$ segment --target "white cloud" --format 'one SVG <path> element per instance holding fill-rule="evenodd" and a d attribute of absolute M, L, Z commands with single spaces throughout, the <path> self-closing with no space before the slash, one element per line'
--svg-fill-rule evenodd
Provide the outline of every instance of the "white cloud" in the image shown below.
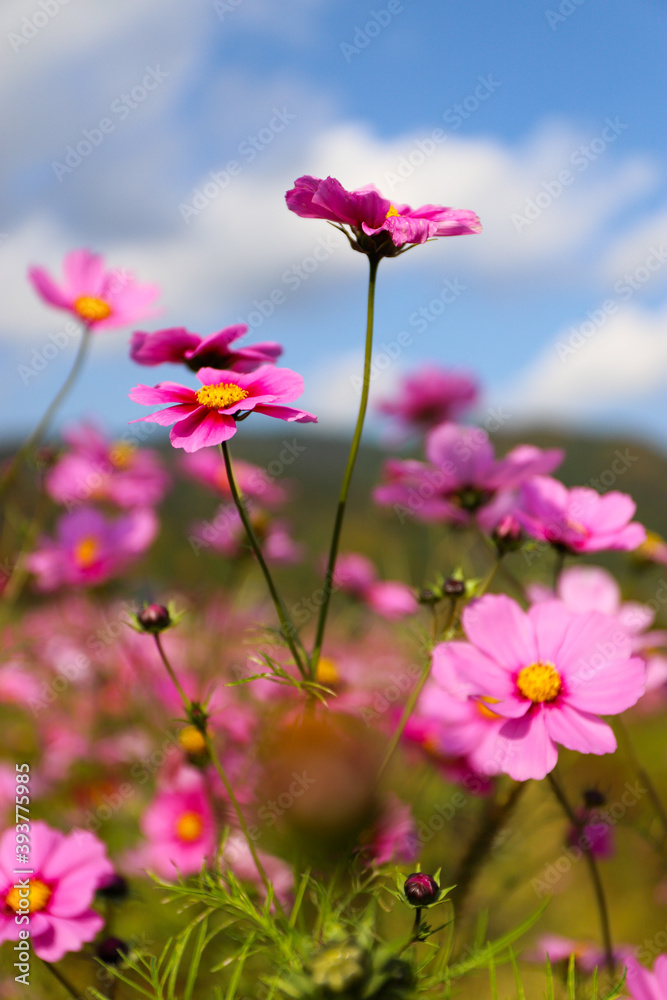
<path fill-rule="evenodd" d="M 498 394 L 517 418 L 552 420 L 577 423 L 581 418 L 630 400 L 636 400 L 667 384 L 667 307 L 654 313 L 633 305 L 626 305 L 611 315 L 598 328 L 592 321 L 562 330 L 550 346 L 520 374 L 516 382 Z"/>

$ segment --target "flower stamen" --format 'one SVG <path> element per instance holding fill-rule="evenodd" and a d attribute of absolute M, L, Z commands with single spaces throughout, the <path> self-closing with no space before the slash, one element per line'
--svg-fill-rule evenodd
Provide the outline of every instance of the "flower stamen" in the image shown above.
<path fill-rule="evenodd" d="M 218 410 L 227 408 L 244 399 L 249 395 L 248 391 L 243 389 L 237 385 L 230 383 L 224 383 L 217 385 L 203 385 L 196 393 L 196 397 L 199 404 L 209 408 Z"/>
<path fill-rule="evenodd" d="M 198 839 L 201 835 L 203 827 L 203 821 L 201 816 L 197 812 L 189 811 L 181 815 L 176 824 L 176 833 L 180 840 L 187 842 L 192 842 Z"/>
<path fill-rule="evenodd" d="M 90 322 L 97 322 L 106 319 L 112 312 L 111 306 L 104 300 L 96 297 L 88 296 L 80 296 L 75 301 L 73 305 L 74 310 L 84 319 Z"/>
<path fill-rule="evenodd" d="M 28 896 L 25 895 L 25 890 L 14 887 L 10 890 L 5 899 L 5 905 L 15 912 L 26 912 L 25 907 L 26 898 L 28 903 L 28 908 L 27 912 L 34 913 L 44 910 L 52 894 L 52 889 L 39 879 L 30 879 L 28 886 Z"/>
<path fill-rule="evenodd" d="M 74 551 L 74 560 L 80 568 L 85 569 L 89 567 L 96 561 L 99 551 L 99 544 L 97 539 L 93 536 L 88 536 L 81 539 L 76 545 Z"/>
<path fill-rule="evenodd" d="M 553 664 L 546 662 L 537 662 L 524 667 L 519 673 L 517 679 L 517 687 L 522 695 L 535 703 L 553 702 L 560 692 L 562 685 L 561 677 Z"/>

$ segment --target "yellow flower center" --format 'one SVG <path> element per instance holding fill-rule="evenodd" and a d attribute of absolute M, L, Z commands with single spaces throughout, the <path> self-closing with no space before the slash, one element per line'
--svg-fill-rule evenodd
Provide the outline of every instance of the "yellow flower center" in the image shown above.
<path fill-rule="evenodd" d="M 26 896 L 26 890 L 14 887 L 10 890 L 5 899 L 5 904 L 16 913 L 21 912 L 35 913 L 44 910 L 52 894 L 52 890 L 48 886 L 38 879 L 30 879 L 28 887 L 28 893 Z M 28 903 L 27 911 L 25 905 L 26 899 Z"/>
<path fill-rule="evenodd" d="M 203 734 L 194 726 L 187 726 L 180 731 L 178 738 L 180 744 L 186 753 L 193 755 L 201 754 L 206 750 L 206 744 Z"/>
<path fill-rule="evenodd" d="M 387 213 L 386 218 L 394 217 L 398 217 L 400 214 L 394 205 L 390 203 L 390 207 Z"/>
<path fill-rule="evenodd" d="M 226 383 L 216 385 L 203 385 L 196 393 L 196 397 L 199 404 L 213 409 L 223 409 L 232 405 L 246 398 L 249 394 L 247 391 L 234 384 Z"/>
<path fill-rule="evenodd" d="M 105 301 L 97 297 L 85 296 L 81 296 L 74 301 L 74 310 L 84 319 L 90 322 L 100 321 L 106 319 L 112 312 L 111 306 Z"/>
<path fill-rule="evenodd" d="M 134 445 L 128 442 L 118 441 L 113 444 L 109 454 L 109 460 L 114 467 L 121 469 L 128 468 L 136 449 Z"/>
<path fill-rule="evenodd" d="M 635 554 L 649 558 L 650 558 L 663 547 L 665 543 L 661 536 L 654 532 L 648 530 L 646 540 L 638 548 Z"/>
<path fill-rule="evenodd" d="M 197 840 L 200 836 L 202 831 L 203 825 L 202 817 L 197 813 L 191 811 L 183 814 L 178 820 L 176 826 L 176 832 L 178 837 L 183 841 L 190 842 Z"/>
<path fill-rule="evenodd" d="M 521 694 L 535 703 L 551 702 L 556 699 L 561 689 L 562 683 L 560 675 L 553 665 L 549 663 L 537 662 L 523 668 L 519 673 L 517 679 L 517 685 Z"/>
<path fill-rule="evenodd" d="M 340 675 L 338 670 L 334 661 L 326 657 L 321 657 L 318 662 L 316 673 L 316 681 L 326 686 L 332 686 L 340 682 Z"/>
<path fill-rule="evenodd" d="M 481 697 L 477 702 L 477 707 L 479 712 L 484 718 L 493 719 L 501 718 L 501 716 L 489 708 L 487 704 L 497 703 L 499 700 L 491 697 Z"/>
<path fill-rule="evenodd" d="M 88 536 L 80 540 L 76 545 L 74 551 L 74 559 L 78 566 L 83 569 L 90 567 L 95 562 L 99 552 L 99 544 L 97 539 L 93 536 Z"/>

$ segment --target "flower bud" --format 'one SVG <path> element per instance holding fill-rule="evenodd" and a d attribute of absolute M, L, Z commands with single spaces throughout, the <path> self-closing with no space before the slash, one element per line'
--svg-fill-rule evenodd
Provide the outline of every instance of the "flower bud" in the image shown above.
<path fill-rule="evenodd" d="M 438 885 L 432 876 L 422 873 L 413 873 L 408 876 L 405 883 L 404 890 L 408 902 L 415 906 L 420 907 L 427 906 L 435 902 L 439 896 L 440 890 Z"/>
<path fill-rule="evenodd" d="M 437 603 L 443 598 L 430 588 L 422 588 L 419 592 L 417 600 L 421 604 L 429 605 Z"/>
<path fill-rule="evenodd" d="M 465 586 L 464 581 L 450 576 L 443 584 L 443 593 L 449 597 L 459 597 L 464 595 L 465 591 Z"/>
<path fill-rule="evenodd" d="M 597 789 L 593 788 L 584 790 L 582 797 L 587 808 L 594 808 L 604 806 L 606 802 L 606 796 Z"/>
<path fill-rule="evenodd" d="M 106 964 L 111 965 L 119 965 L 122 961 L 124 956 L 129 953 L 129 947 L 127 943 L 120 939 L 115 937 L 108 937 L 100 941 L 96 948 L 96 954 L 99 959 Z"/>
<path fill-rule="evenodd" d="M 97 890 L 97 895 L 105 899 L 115 902 L 119 902 L 127 898 L 129 894 L 129 887 L 126 879 L 121 874 L 112 874 Z"/>
<path fill-rule="evenodd" d="M 168 628 L 172 623 L 171 617 L 168 610 L 165 606 L 157 604 L 150 604 L 137 614 L 136 618 L 139 625 L 145 632 L 154 633 L 158 633 Z"/>

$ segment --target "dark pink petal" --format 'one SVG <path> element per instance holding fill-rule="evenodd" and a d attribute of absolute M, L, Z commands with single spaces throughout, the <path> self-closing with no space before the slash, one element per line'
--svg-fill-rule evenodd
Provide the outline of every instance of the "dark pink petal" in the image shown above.
<path fill-rule="evenodd" d="M 232 417 L 222 414 L 217 411 L 202 407 L 185 419 L 174 425 L 170 433 L 170 439 L 174 447 L 181 447 L 187 452 L 193 452 L 207 446 L 217 445 L 233 436 L 236 432 L 236 423 Z"/>
<path fill-rule="evenodd" d="M 31 942 L 35 954 L 46 962 L 54 963 L 60 960 L 66 953 L 80 951 L 84 943 L 91 941 L 104 925 L 104 918 L 90 909 L 82 913 L 75 918 L 49 917 L 49 931 L 43 934 L 36 934 Z"/>
<path fill-rule="evenodd" d="M 437 466 L 444 480 L 442 489 L 448 491 L 457 490 L 463 486 L 486 487 L 494 466 L 494 451 L 485 431 L 478 428 L 466 427 L 451 423 L 445 423 L 436 427 L 428 433 L 425 447 L 426 455 L 430 462 Z"/>
<path fill-rule="evenodd" d="M 256 412 L 287 421 L 303 423 L 308 422 L 317 422 L 317 417 L 305 411 L 290 407 L 270 404 L 258 405 L 254 407 Z"/>
<path fill-rule="evenodd" d="M 647 535 L 646 528 L 637 522 L 633 522 L 624 528 L 613 532 L 593 535 L 582 542 L 579 551 L 599 551 L 610 549 L 629 551 L 633 551 L 646 541 Z"/>
<path fill-rule="evenodd" d="M 277 402 L 290 402 L 296 399 L 304 392 L 304 381 L 302 376 L 288 368 L 280 368 L 273 365 L 264 365 L 250 375 L 245 377 L 244 387 L 249 390 L 252 396 L 262 396 L 271 395 Z"/>
<path fill-rule="evenodd" d="M 580 711 L 560 701 L 556 704 L 545 706 L 544 714 L 546 729 L 552 739 L 568 749 L 584 753 L 602 754 L 613 753 L 616 749 L 616 739 L 610 726 L 595 715 Z"/>
<path fill-rule="evenodd" d="M 202 338 L 188 332 L 184 327 L 159 330 L 152 333 L 137 331 L 132 334 L 130 352 L 130 357 L 137 363 L 152 366 L 167 362 L 172 363 L 180 363 L 185 357 L 187 352 L 194 351 Z"/>
<path fill-rule="evenodd" d="M 129 423 L 140 422 L 146 422 L 155 423 L 161 426 L 170 426 L 174 422 L 206 408 L 198 405 L 196 402 L 192 403 L 184 403 L 178 404 L 134 420 Z"/>
<path fill-rule="evenodd" d="M 565 453 L 560 449 L 543 450 L 531 445 L 519 445 L 513 449 L 502 459 L 497 464 L 494 473 L 494 482 L 497 487 L 516 487 L 530 477 L 551 472 L 561 464 Z"/>
<path fill-rule="evenodd" d="M 201 354 L 219 353 L 221 355 L 229 354 L 229 345 L 247 333 L 248 329 L 247 324 L 238 324 L 223 329 L 204 338 L 198 338 L 199 342 L 189 355 L 189 359 L 194 358 Z"/>
<path fill-rule="evenodd" d="M 515 780 L 520 781 L 531 779 L 541 780 L 556 766 L 558 755 L 557 749 L 546 728 L 543 708 L 533 710 L 523 717 L 507 721 L 499 731 L 496 753 L 501 769 Z"/>
<path fill-rule="evenodd" d="M 128 395 L 133 401 L 148 405 L 163 403 L 188 403 L 194 405 L 198 405 L 195 391 L 185 386 L 171 382 L 162 382 L 153 387 L 141 384 L 133 388 Z"/>
<path fill-rule="evenodd" d="M 485 595 L 468 606 L 463 613 L 462 621 L 466 634 L 471 642 L 497 663 L 513 672 L 538 660 L 538 650 L 533 628 L 528 616 L 515 601 L 504 595 Z"/>

